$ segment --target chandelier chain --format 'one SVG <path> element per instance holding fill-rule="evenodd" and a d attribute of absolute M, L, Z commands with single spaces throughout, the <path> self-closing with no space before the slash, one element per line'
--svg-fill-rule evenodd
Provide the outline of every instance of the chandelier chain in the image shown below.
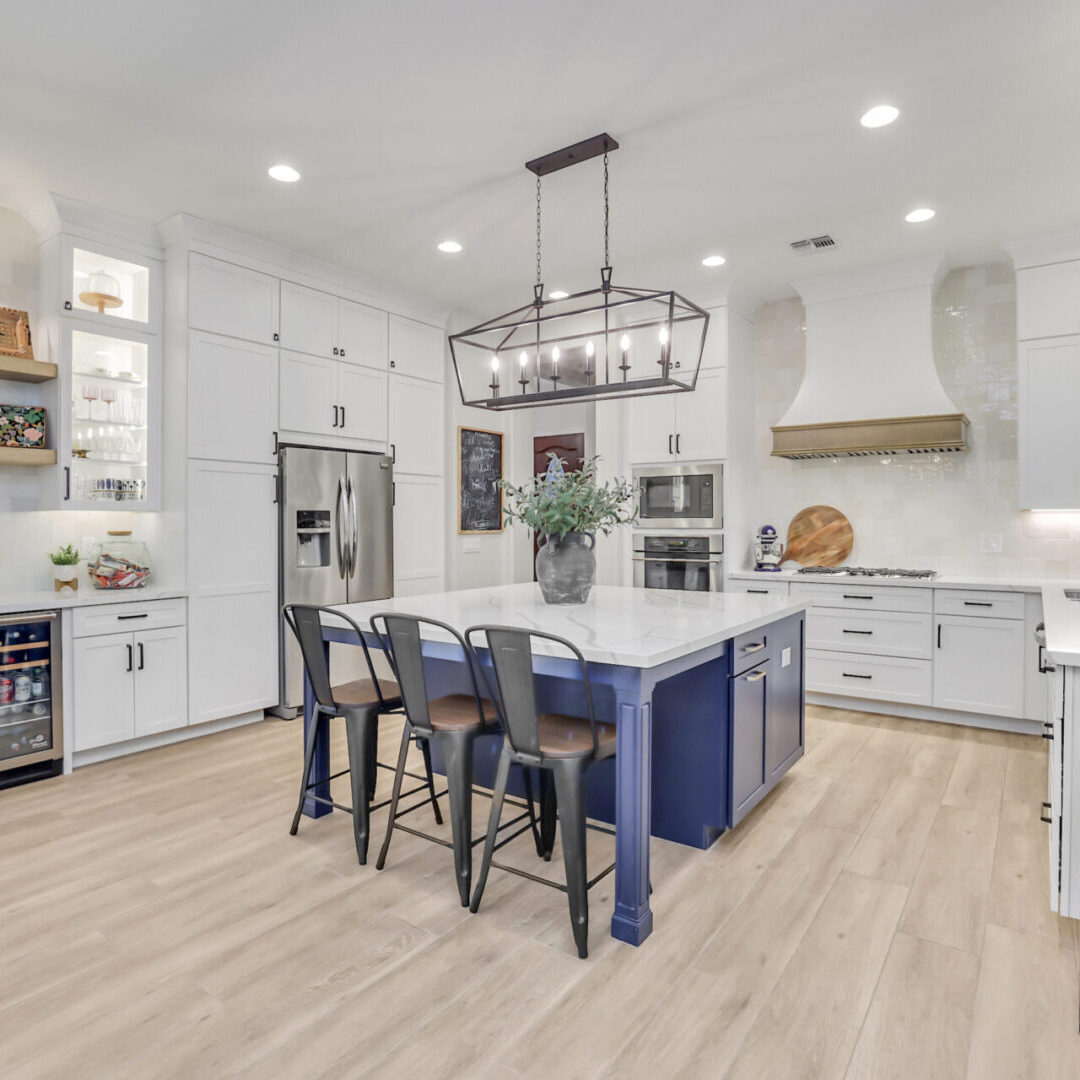
<path fill-rule="evenodd" d="M 542 253 L 541 242 L 541 177 L 537 174 L 536 185 L 536 283 L 538 286 L 542 284 L 542 272 L 541 257 Z"/>
<path fill-rule="evenodd" d="M 603 177 L 604 191 L 604 266 L 610 266 L 609 251 L 609 180 L 608 153 L 605 152 L 603 161 L 604 171 Z"/>

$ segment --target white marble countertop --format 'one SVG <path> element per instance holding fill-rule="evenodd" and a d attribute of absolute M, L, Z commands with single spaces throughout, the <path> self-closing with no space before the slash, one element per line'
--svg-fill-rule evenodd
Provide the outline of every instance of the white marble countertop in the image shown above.
<path fill-rule="evenodd" d="M 1060 582 L 1046 583 L 1042 590 L 1043 618 L 1046 631 L 1046 652 L 1055 663 L 1067 666 L 1080 666 L 1080 600 L 1070 600 L 1066 595 L 1066 590 L 1080 590 L 1080 582 Z"/>
<path fill-rule="evenodd" d="M 818 574 L 803 574 L 794 569 L 785 569 L 780 571 L 732 571 L 727 575 L 729 579 L 742 580 L 776 580 L 818 584 L 848 584 L 854 580 L 876 587 L 886 586 L 932 588 L 947 588 L 1029 593 L 1040 593 L 1043 588 L 1055 583 L 1040 579 L 1010 579 L 988 576 L 968 576 L 942 575 L 928 579 L 918 579 Z"/>
<path fill-rule="evenodd" d="M 640 668 L 652 668 L 807 609 L 804 601 L 737 593 L 702 593 L 609 586 L 594 586 L 586 605 L 546 605 L 536 584 L 529 583 L 413 596 L 338 606 L 365 630 L 372 615 L 384 611 L 396 611 L 438 619 L 462 631 L 476 624 L 495 624 L 526 627 L 557 634 L 575 643 L 588 661 Z M 560 654 L 558 648 L 536 640 L 533 647 L 537 653 Z M 427 629 L 424 634 L 438 640 L 439 634 Z"/>
<path fill-rule="evenodd" d="M 60 592 L 40 590 L 17 593 L 0 594 L 0 614 L 7 614 L 62 609 L 106 604 L 140 602 L 185 597 L 189 594 L 185 588 L 162 588 L 150 586 L 123 590 L 96 590 L 81 581 L 78 593 L 67 589 Z"/>

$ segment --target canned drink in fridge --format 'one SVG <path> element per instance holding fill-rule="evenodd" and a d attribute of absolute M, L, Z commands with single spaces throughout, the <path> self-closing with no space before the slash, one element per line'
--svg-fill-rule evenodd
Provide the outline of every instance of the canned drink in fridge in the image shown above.
<path fill-rule="evenodd" d="M 28 673 L 23 672 L 16 675 L 14 682 L 14 698 L 15 702 L 22 703 L 30 701 L 31 692 L 31 680 Z"/>
<path fill-rule="evenodd" d="M 0 676 L 0 705 L 7 705 L 12 703 L 14 699 L 14 683 L 13 679 L 7 676 Z"/>

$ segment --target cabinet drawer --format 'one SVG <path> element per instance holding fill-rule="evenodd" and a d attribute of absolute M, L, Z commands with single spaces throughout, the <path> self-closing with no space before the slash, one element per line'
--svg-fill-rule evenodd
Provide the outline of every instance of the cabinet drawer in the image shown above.
<path fill-rule="evenodd" d="M 884 656 L 869 657 L 857 654 L 808 649 L 806 655 L 806 690 L 812 692 L 890 701 L 916 705 L 930 705 L 932 693 L 932 661 Z"/>
<path fill-rule="evenodd" d="M 807 646 L 811 648 L 844 651 L 853 653 L 916 658 L 928 660 L 932 658 L 932 616 L 927 613 L 849 611 L 845 609 L 813 608 L 807 614 Z"/>
<path fill-rule="evenodd" d="M 183 597 L 165 600 L 121 602 L 105 605 L 75 608 L 73 612 L 73 636 L 77 638 L 185 625 L 186 619 L 186 603 Z"/>
<path fill-rule="evenodd" d="M 1024 594 L 988 591 L 958 590 L 941 589 L 935 592 L 935 611 L 939 614 L 1021 619 L 1025 617 Z"/>
<path fill-rule="evenodd" d="M 767 581 L 763 582 L 739 580 L 729 580 L 727 584 L 727 591 L 760 595 L 788 597 L 790 589 L 789 583 L 785 581 Z"/>
<path fill-rule="evenodd" d="M 832 584 L 791 582 L 790 596 L 808 599 L 816 606 L 849 608 L 855 610 L 877 610 L 906 612 L 931 612 L 933 608 L 933 590 L 928 588 L 893 586 L 869 586 L 854 579 L 842 583 Z"/>
<path fill-rule="evenodd" d="M 768 639 L 767 628 L 763 627 L 759 630 L 743 634 L 733 639 L 732 675 L 739 675 L 756 664 L 764 662 L 768 655 Z"/>

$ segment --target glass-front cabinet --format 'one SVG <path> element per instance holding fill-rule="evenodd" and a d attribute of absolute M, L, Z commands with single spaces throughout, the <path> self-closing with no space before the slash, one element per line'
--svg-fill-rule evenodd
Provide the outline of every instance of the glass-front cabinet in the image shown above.
<path fill-rule="evenodd" d="M 156 260 L 144 258 L 107 245 L 88 243 L 79 239 L 65 237 L 61 249 L 61 265 L 63 312 L 111 328 L 122 327 L 154 333 L 159 319 L 159 265 Z"/>

